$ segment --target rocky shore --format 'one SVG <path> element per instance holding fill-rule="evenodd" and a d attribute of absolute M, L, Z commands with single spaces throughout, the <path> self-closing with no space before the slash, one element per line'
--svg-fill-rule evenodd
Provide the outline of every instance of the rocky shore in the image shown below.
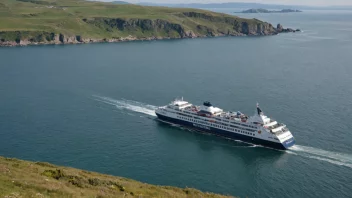
<path fill-rule="evenodd" d="M 271 24 L 267 27 L 258 26 L 254 28 L 244 24 L 241 32 L 213 32 L 208 30 L 207 34 L 198 34 L 190 30 L 184 30 L 177 36 L 169 37 L 171 36 L 162 37 L 160 36 L 140 37 L 129 35 L 125 37 L 105 38 L 86 38 L 82 36 L 78 35 L 68 35 L 60 33 L 38 32 L 18 31 L 14 31 L 0 32 L 0 46 L 5 46 L 9 47 L 14 46 L 41 45 L 48 45 L 71 44 L 100 43 L 112 43 L 116 42 L 139 41 L 164 40 L 171 39 L 198 38 L 210 37 L 233 36 L 261 36 L 276 35 L 282 33 L 298 32 L 301 30 L 297 29 L 285 28 L 280 24 L 277 25 L 277 28 L 272 28 Z M 12 40 L 1 38 L 8 34 L 15 35 L 16 39 Z M 33 35 L 31 36 L 21 36 L 23 35 Z"/>

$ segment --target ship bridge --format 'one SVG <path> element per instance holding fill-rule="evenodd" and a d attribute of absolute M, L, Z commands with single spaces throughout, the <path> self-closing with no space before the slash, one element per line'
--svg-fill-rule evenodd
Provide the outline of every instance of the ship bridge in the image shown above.
<path fill-rule="evenodd" d="M 191 107 L 192 105 L 192 104 L 188 102 L 183 100 L 183 98 L 179 99 L 176 99 L 169 104 L 168 107 L 173 109 L 180 110 L 184 109 L 188 107 Z"/>
<path fill-rule="evenodd" d="M 222 109 L 215 107 L 213 107 L 211 103 L 207 101 L 202 104 L 204 105 L 200 107 L 200 111 L 197 113 L 201 114 L 205 114 L 218 115 L 222 113 L 223 111 Z"/>

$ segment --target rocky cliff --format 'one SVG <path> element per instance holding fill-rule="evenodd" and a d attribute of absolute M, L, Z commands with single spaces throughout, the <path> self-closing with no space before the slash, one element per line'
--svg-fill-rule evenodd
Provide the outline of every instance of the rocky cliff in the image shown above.
<path fill-rule="evenodd" d="M 95 26 L 109 32 L 117 31 L 126 32 L 126 36 L 106 38 L 97 38 L 85 37 L 80 35 L 64 34 L 59 32 L 25 31 L 4 31 L 0 32 L 0 46 L 21 46 L 30 45 L 53 44 L 72 44 L 83 43 L 106 42 L 116 42 L 140 40 L 154 40 L 165 39 L 188 38 L 206 37 L 229 36 L 255 36 L 274 35 L 283 32 L 292 32 L 297 31 L 289 28 L 285 29 L 279 24 L 276 29 L 270 23 L 256 23 L 240 22 L 233 20 L 225 19 L 225 23 L 229 24 L 233 27 L 225 31 L 220 29 L 215 29 L 211 27 L 203 25 L 197 25 L 195 30 L 188 28 L 176 23 L 170 23 L 169 21 L 158 19 L 153 20 L 149 19 L 132 19 L 110 18 L 92 18 L 90 19 L 83 19 L 84 22 L 90 25 Z"/>

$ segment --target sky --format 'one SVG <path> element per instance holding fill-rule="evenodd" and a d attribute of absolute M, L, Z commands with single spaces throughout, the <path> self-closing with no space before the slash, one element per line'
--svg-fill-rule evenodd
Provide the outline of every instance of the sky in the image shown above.
<path fill-rule="evenodd" d="M 352 6 L 352 0 L 125 0 L 125 1 L 133 3 L 147 2 L 158 3 L 217 3 L 232 2 L 259 3 L 270 4 L 291 5 L 299 5 L 320 6 L 340 6 L 345 5 Z"/>

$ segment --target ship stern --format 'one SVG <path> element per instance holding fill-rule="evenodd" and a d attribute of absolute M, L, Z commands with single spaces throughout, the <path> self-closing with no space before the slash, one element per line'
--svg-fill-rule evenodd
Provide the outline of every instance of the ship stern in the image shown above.
<path fill-rule="evenodd" d="M 288 149 L 294 145 L 295 145 L 295 141 L 294 137 L 291 138 L 283 142 L 282 143 L 283 147 L 287 150 Z"/>

